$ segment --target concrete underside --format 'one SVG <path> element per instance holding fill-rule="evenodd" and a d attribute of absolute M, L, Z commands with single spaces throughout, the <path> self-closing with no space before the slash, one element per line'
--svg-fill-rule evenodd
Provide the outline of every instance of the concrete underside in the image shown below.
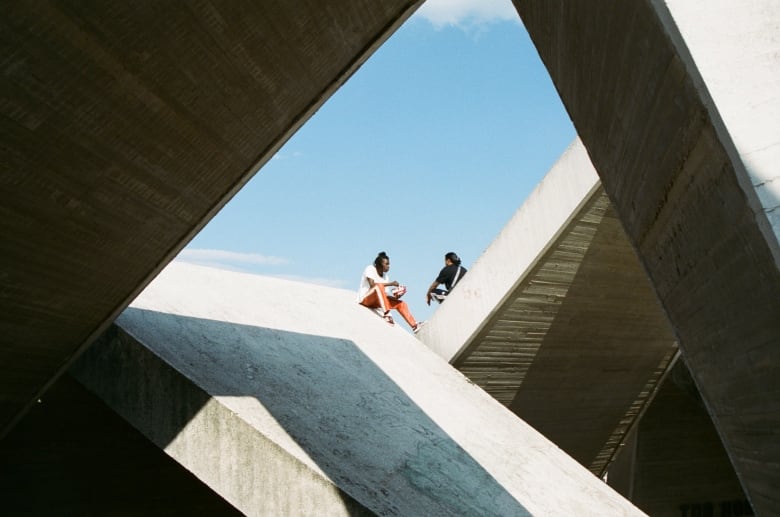
<path fill-rule="evenodd" d="M 353 292 L 174 263 L 117 319 L 117 325 L 80 357 L 71 370 L 74 376 L 146 436 L 242 512 L 249 514 L 346 514 L 362 509 L 382 515 L 631 515 L 640 513 L 609 487 L 460 374 L 399 326 L 392 327 L 356 302 Z"/>
<path fill-rule="evenodd" d="M 55 383 L 25 417 L 0 443 L 0 498 L 3 516 L 49 516 L 55 515 L 86 516 L 114 515 L 131 516 L 185 516 L 199 515 L 236 517 L 242 514 L 147 439 L 66 373 Z"/>
<path fill-rule="evenodd" d="M 710 417 L 683 361 L 679 359 L 674 366 L 615 461 L 609 468 L 608 482 L 641 509 L 653 517 L 678 517 L 682 515 L 749 516 L 753 513 Z"/>
<path fill-rule="evenodd" d="M 646 276 L 602 188 L 581 144 L 575 141 L 550 172 L 421 332 L 419 337 L 474 382 L 596 474 L 601 476 L 653 393 L 677 352 L 676 341 Z M 477 298 L 481 307 L 492 302 L 488 317 L 474 309 Z"/>
<path fill-rule="evenodd" d="M 3 2 L 0 6 L 0 198 L 0 366 L 0 437 L 81 350 L 98 336 L 155 275 L 314 112 L 416 8 L 416 0 L 328 0 L 263 3 L 245 1 L 181 3 L 111 0 L 98 3 L 58 2 Z"/>
<path fill-rule="evenodd" d="M 545 0 L 513 0 L 555 84 L 631 242 L 635 248 L 677 336 L 682 352 L 756 513 L 766 515 L 780 514 L 780 280 L 780 247 L 767 215 L 773 204 L 762 204 L 729 131 L 743 137 L 739 127 L 723 122 L 744 118 L 743 105 L 721 104 L 709 95 L 721 88 L 744 93 L 744 99 L 755 99 L 757 90 L 771 99 L 765 105 L 772 129 L 780 119 L 777 98 L 778 61 L 776 28 L 780 15 L 776 1 L 741 4 L 740 10 L 758 10 L 755 20 L 770 20 L 760 34 L 766 43 L 750 47 L 740 43 L 740 33 L 733 33 L 725 3 L 700 3 L 686 15 L 691 26 L 706 20 L 703 40 L 687 40 L 662 2 L 552 2 Z M 723 35 L 731 45 L 730 57 L 763 63 L 763 67 L 750 67 L 720 77 L 710 90 L 689 54 L 712 55 L 711 45 Z M 768 142 L 776 149 L 779 132 L 774 131 Z M 721 117 L 720 107 L 730 115 Z"/>

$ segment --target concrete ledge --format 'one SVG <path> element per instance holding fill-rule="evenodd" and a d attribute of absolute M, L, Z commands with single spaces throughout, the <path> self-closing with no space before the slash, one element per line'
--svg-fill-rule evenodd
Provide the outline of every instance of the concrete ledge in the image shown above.
<path fill-rule="evenodd" d="M 249 514 L 290 513 L 344 514 L 365 509 L 378 514 L 421 515 L 635 515 L 639 511 L 555 446 L 466 379 L 400 327 L 392 328 L 354 301 L 353 292 L 174 263 L 117 320 L 118 329 L 87 352 L 74 367 L 74 375 L 158 445 L 236 507 Z"/>
<path fill-rule="evenodd" d="M 578 211 L 599 187 L 599 179 L 581 142 L 577 138 L 569 147 L 487 249 L 475 263 L 444 304 L 439 307 L 419 334 L 420 339 L 439 355 L 449 361 L 455 361 L 471 340 L 489 320 L 492 313 L 515 289 L 525 275 L 544 254 Z"/>

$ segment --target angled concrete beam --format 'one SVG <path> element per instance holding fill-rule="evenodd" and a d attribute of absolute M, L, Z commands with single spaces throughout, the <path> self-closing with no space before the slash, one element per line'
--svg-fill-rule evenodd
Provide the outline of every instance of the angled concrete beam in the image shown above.
<path fill-rule="evenodd" d="M 673 335 L 645 274 L 610 205 L 581 143 L 575 141 L 476 263 L 420 333 L 421 339 L 453 364 L 461 372 L 599 476 L 604 473 L 628 431 L 650 399 L 678 350 Z"/>
<path fill-rule="evenodd" d="M 0 5 L 0 89 L 3 99 L 0 103 L 0 257 L 0 437 L 4 434 L 77 354 L 105 329 L 115 317 L 276 151 L 412 13 L 421 0 L 326 0 L 315 2 L 130 2 L 109 0 L 94 4 L 51 2 L 5 2 Z"/>
<path fill-rule="evenodd" d="M 362 508 L 378 514 L 423 515 L 634 515 L 640 512 L 571 458 L 471 383 L 402 328 L 390 326 L 357 303 L 353 292 L 174 263 L 166 269 L 117 321 L 117 327 L 81 357 L 72 370 L 73 375 L 133 425 L 233 505 L 248 514 L 285 514 L 309 511 L 336 515 Z"/>
<path fill-rule="evenodd" d="M 239 517 L 243 515 L 142 435 L 69 375 L 65 373 L 46 393 L 0 443 L 0 498 L 4 515 L 16 516 L 79 515 L 139 515 L 157 517 L 176 515 L 205 515 L 217 517 Z"/>
<path fill-rule="evenodd" d="M 776 223 L 777 189 L 766 184 L 776 182 L 780 111 L 777 86 L 780 69 L 777 33 L 780 5 L 770 0 L 752 2 L 610 1 L 596 3 L 513 0 L 584 143 L 608 195 L 649 276 L 677 337 L 683 354 L 754 509 L 759 514 L 780 514 L 780 412 L 777 381 L 780 373 L 780 248 L 771 220 Z"/>
<path fill-rule="evenodd" d="M 489 252 L 483 253 L 449 298 L 436 311 L 419 335 L 426 345 L 448 361 L 456 360 L 468 345 L 474 334 L 486 324 L 498 305 L 510 297 L 514 288 L 523 276 L 553 244 L 576 214 L 600 187 L 598 177 L 581 142 L 577 139 L 569 147 L 490 245 Z"/>

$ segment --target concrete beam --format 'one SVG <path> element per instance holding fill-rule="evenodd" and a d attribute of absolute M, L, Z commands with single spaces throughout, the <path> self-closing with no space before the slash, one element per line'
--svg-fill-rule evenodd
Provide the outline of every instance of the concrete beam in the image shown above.
<path fill-rule="evenodd" d="M 574 142 L 418 335 L 461 372 L 599 476 L 603 474 L 677 353 L 676 340 L 635 254 L 601 186 L 581 142 Z"/>
<path fill-rule="evenodd" d="M 72 370 L 76 377 L 143 433 L 224 498 L 247 514 L 284 514 L 304 512 L 348 514 L 350 501 L 376 514 L 565 515 L 633 515 L 639 512 L 584 468 L 436 356 L 400 326 L 392 327 L 356 302 L 354 292 L 174 263 L 166 269 L 117 321 L 117 328 L 83 355 Z"/>
<path fill-rule="evenodd" d="M 628 235 L 634 245 L 677 336 L 686 361 L 757 514 L 780 514 L 780 417 L 777 380 L 780 376 L 780 248 L 768 216 L 775 201 L 761 202 L 744 163 L 764 163 L 764 157 L 742 155 L 731 133 L 738 134 L 739 142 L 752 142 L 756 135 L 743 128 L 767 98 L 768 118 L 759 117 L 761 127 L 776 128 L 778 60 L 776 29 L 780 16 L 776 2 L 760 1 L 731 7 L 723 2 L 697 2 L 689 11 L 682 1 L 665 4 L 655 1 L 583 3 L 513 0 L 553 80 Z M 704 75 L 692 55 L 723 56 L 712 43 L 729 41 L 728 64 L 720 77 Z M 722 90 L 718 84 L 744 102 L 721 101 L 712 95 Z M 689 38 L 683 30 L 696 26 L 706 27 L 706 38 Z M 777 130 L 760 139 L 776 150 Z M 739 33 L 735 32 L 730 13 L 738 12 Z M 767 179 L 777 178 L 771 166 Z M 680 24 L 675 23 L 674 12 L 680 15 Z"/>
<path fill-rule="evenodd" d="M 82 349 L 96 338 L 143 288 L 275 152 L 416 8 L 421 0 L 334 0 L 262 3 L 254 2 L 169 2 L 109 0 L 90 4 L 45 1 L 35 2 L 3 2 L 0 6 L 0 91 L 0 198 L 0 315 L 0 433 L 1 437 Z"/>
<path fill-rule="evenodd" d="M 179 515 L 202 515 L 232 517 L 243 515 L 142 435 L 70 376 L 65 373 L 0 443 L 0 497 L 3 515 L 14 516 L 86 515 L 164 516 Z"/>
<path fill-rule="evenodd" d="M 485 325 L 500 304 L 510 297 L 514 289 L 527 272 L 553 244 L 580 210 L 600 187 L 599 179 L 581 142 L 577 139 L 570 146 L 501 231 L 486 251 L 475 263 L 448 300 L 438 308 L 419 334 L 422 341 L 442 357 L 449 361 L 458 358 L 470 342 L 471 338 Z"/>

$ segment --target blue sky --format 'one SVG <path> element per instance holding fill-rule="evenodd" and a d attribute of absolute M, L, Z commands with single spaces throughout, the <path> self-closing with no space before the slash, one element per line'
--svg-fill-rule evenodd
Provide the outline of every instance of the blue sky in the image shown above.
<path fill-rule="evenodd" d="M 425 305 L 424 292 L 443 265 L 444 253 L 455 250 L 469 269 L 575 137 L 574 128 L 510 0 L 429 0 L 352 76 L 185 248 L 178 259 L 218 267 L 356 290 L 362 269 L 382 250 L 391 256 L 390 276 L 409 287 L 405 298 L 417 320 L 428 319 L 436 307 Z"/>

